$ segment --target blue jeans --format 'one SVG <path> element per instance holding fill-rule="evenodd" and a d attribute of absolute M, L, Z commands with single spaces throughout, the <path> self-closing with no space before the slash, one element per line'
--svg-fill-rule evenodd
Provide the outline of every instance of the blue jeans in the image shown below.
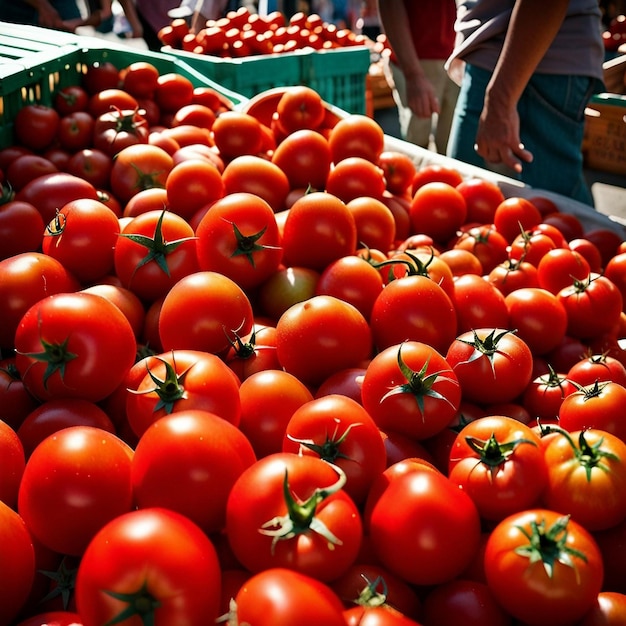
<path fill-rule="evenodd" d="M 518 104 L 521 140 L 525 147 L 532 152 L 534 159 L 530 164 L 522 163 L 523 170 L 521 175 L 508 171 L 500 172 L 517 179 L 534 188 L 548 190 L 571 198 L 593 207 L 593 197 L 583 175 L 583 156 L 581 150 L 585 124 L 584 111 L 596 87 L 594 79 L 581 76 L 535 74 L 531 79 Z M 447 156 L 487 169 L 496 169 L 488 164 L 473 150 L 480 116 L 483 107 L 484 95 L 492 72 L 467 64 L 454 115 L 448 147 Z"/>

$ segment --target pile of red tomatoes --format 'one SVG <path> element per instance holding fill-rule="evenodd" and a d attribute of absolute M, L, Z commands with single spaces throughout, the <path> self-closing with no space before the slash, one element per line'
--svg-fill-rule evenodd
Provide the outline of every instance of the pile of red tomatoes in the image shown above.
<path fill-rule="evenodd" d="M 15 118 L 15 143 L 0 150 L 3 196 L 0 218 L 0 625 L 185 625 L 320 626 L 578 625 L 623 624 L 626 619 L 626 362 L 621 342 L 626 338 L 626 247 L 617 228 L 590 228 L 543 196 L 505 198 L 497 185 L 444 166 L 417 167 L 407 153 L 386 149 L 384 131 L 366 115 L 340 115 L 304 86 L 268 92 L 235 109 L 217 91 L 194 86 L 178 73 L 161 75 L 146 61 L 118 69 L 104 64 L 88 68 L 81 85 L 59 90 L 54 105 L 26 104 Z"/>

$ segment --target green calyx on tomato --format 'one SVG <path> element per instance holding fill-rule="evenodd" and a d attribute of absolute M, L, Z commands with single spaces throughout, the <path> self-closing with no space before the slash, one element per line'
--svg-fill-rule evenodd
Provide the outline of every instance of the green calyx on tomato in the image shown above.
<path fill-rule="evenodd" d="M 46 369 L 43 375 L 43 386 L 47 390 L 47 383 L 50 378 L 55 372 L 58 372 L 62 380 L 65 374 L 65 368 L 68 362 L 78 357 L 78 355 L 69 351 L 67 348 L 69 337 L 59 344 L 50 343 L 41 338 L 41 344 L 43 348 L 43 352 L 33 353 L 20 353 L 24 356 L 32 358 L 37 361 L 46 363 Z"/>
<path fill-rule="evenodd" d="M 474 341 L 469 341 L 461 339 L 462 342 L 474 348 L 474 350 L 470 357 L 466 362 L 468 363 L 477 359 L 485 355 L 489 359 L 492 369 L 495 373 L 493 362 L 494 355 L 498 352 L 498 344 L 501 338 L 509 334 L 513 334 L 517 331 L 503 330 L 497 333 L 497 329 L 493 329 L 482 341 L 474 329 L 473 332 Z"/>
<path fill-rule="evenodd" d="M 589 483 L 592 479 L 592 469 L 596 467 L 606 472 L 610 472 L 610 468 L 603 462 L 604 460 L 619 461 L 619 458 L 613 453 L 601 449 L 604 442 L 604 438 L 600 438 L 594 443 L 590 445 L 585 438 L 585 430 L 580 431 L 577 446 L 569 432 L 556 426 L 551 426 L 549 432 L 554 432 L 559 434 L 566 438 L 574 453 L 575 459 L 578 464 L 585 468 L 586 478 Z"/>
<path fill-rule="evenodd" d="M 0 183 L 0 206 L 12 201 L 15 199 L 15 192 L 11 186 L 8 182 L 3 182 L 5 183 Z"/>
<path fill-rule="evenodd" d="M 371 607 L 386 606 L 387 602 L 388 588 L 385 579 L 381 576 L 376 577 L 373 581 L 369 580 L 366 576 L 362 575 L 367 585 L 360 591 L 358 598 L 353 601 L 357 606 Z M 379 587 L 383 589 L 379 592 Z"/>
<path fill-rule="evenodd" d="M 427 359 L 422 367 L 419 371 L 415 371 L 408 367 L 402 358 L 402 343 L 398 349 L 397 360 L 399 368 L 402 373 L 407 380 L 406 383 L 394 387 L 381 398 L 381 402 L 394 395 L 407 393 L 414 396 L 421 414 L 424 415 L 424 397 L 431 397 L 439 400 L 443 400 L 452 407 L 453 405 L 445 396 L 433 389 L 433 385 L 439 380 L 443 379 L 449 382 L 455 382 L 453 378 L 442 376 L 442 371 L 436 371 L 429 375 L 426 375 L 430 359 Z"/>
<path fill-rule="evenodd" d="M 287 433 L 287 437 L 291 440 L 305 447 L 318 454 L 321 459 L 332 464 L 339 458 L 348 459 L 351 458 L 340 451 L 341 444 L 346 440 L 352 428 L 363 425 L 360 423 L 353 423 L 348 425 L 343 434 L 337 438 L 337 432 L 336 429 L 332 436 L 326 436 L 326 440 L 321 444 L 317 444 L 312 440 L 299 439 L 294 437 Z"/>
<path fill-rule="evenodd" d="M 124 132 L 136 134 L 139 128 L 147 126 L 147 122 L 143 117 L 145 110 L 140 110 L 138 107 L 133 110 L 123 110 L 118 107 L 113 106 L 111 111 L 108 114 L 115 125 L 115 132 L 118 133 Z"/>
<path fill-rule="evenodd" d="M 135 272 L 141 267 L 152 261 L 154 261 L 169 278 L 170 274 L 169 267 L 167 263 L 167 255 L 171 253 L 188 240 L 194 239 L 197 237 L 187 237 L 170 242 L 166 241 L 163 236 L 162 225 L 166 210 L 163 210 L 156 225 L 154 235 L 152 238 L 144 235 L 120 232 L 120 236 L 125 237 L 138 244 L 143 246 L 148 250 L 148 254 L 139 262 L 135 268 Z"/>
<path fill-rule="evenodd" d="M 345 486 L 347 478 L 343 470 L 338 466 L 330 464 L 338 475 L 337 481 L 328 487 L 315 489 L 312 495 L 305 502 L 299 502 L 293 495 L 289 486 L 288 475 L 288 470 L 285 470 L 283 485 L 284 496 L 287 507 L 287 515 L 277 516 L 264 523 L 258 532 L 273 538 L 271 546 L 272 554 L 278 541 L 291 539 L 298 535 L 312 531 L 327 539 L 329 550 L 333 550 L 336 545 L 341 545 L 342 543 L 315 514 L 318 505 L 330 496 L 336 493 Z"/>
<path fill-rule="evenodd" d="M 536 446 L 535 442 L 524 438 L 502 443 L 498 442 L 495 433 L 492 433 L 488 440 L 483 440 L 469 436 L 464 439 L 468 445 L 479 457 L 480 462 L 490 467 L 492 475 L 496 472 L 498 468 L 506 462 L 520 444 L 528 444 Z"/>
<path fill-rule="evenodd" d="M 186 392 L 182 383 L 191 366 L 185 370 L 181 374 L 177 374 L 173 365 L 165 360 L 158 357 L 155 357 L 163 363 L 165 368 L 165 375 L 163 379 L 158 378 L 150 369 L 147 364 L 146 367 L 148 374 L 156 386 L 153 388 L 141 391 L 129 389 L 130 392 L 135 394 L 156 393 L 159 399 L 154 408 L 154 412 L 164 409 L 167 414 L 171 414 L 177 401 L 186 397 Z"/>
<path fill-rule="evenodd" d="M 156 620 L 155 613 L 157 609 L 161 606 L 161 602 L 148 592 L 147 587 L 147 581 L 144 581 L 140 589 L 134 592 L 124 593 L 120 593 L 106 590 L 105 593 L 118 600 L 127 603 L 127 607 L 123 610 L 115 617 L 104 624 L 104 626 L 112 626 L 119 624 L 136 616 L 140 618 L 144 626 L 154 626 Z"/>
<path fill-rule="evenodd" d="M 231 221 L 237 245 L 231 256 L 233 257 L 240 256 L 245 256 L 253 268 L 255 264 L 253 253 L 269 249 L 279 249 L 275 246 L 257 245 L 257 241 L 263 236 L 267 229 L 267 225 L 258 232 L 251 235 L 243 235 L 243 234 L 235 223 Z"/>
<path fill-rule="evenodd" d="M 70 597 L 74 592 L 78 567 L 72 568 L 68 566 L 66 561 L 68 557 L 66 555 L 61 561 L 57 571 L 51 571 L 41 570 L 39 571 L 55 583 L 50 592 L 41 599 L 40 603 L 48 602 L 60 596 L 63 609 L 65 611 L 69 610 Z"/>
<path fill-rule="evenodd" d="M 567 546 L 567 527 L 571 516 L 561 516 L 551 526 L 547 527 L 544 518 L 538 523 L 533 520 L 530 524 L 530 530 L 521 526 L 517 527 L 530 542 L 526 545 L 522 545 L 515 549 L 516 554 L 528 558 L 531 564 L 541 561 L 548 577 L 552 577 L 555 563 L 559 562 L 563 565 L 575 568 L 571 557 L 575 556 L 585 562 L 587 561 L 587 556 L 580 551 Z"/>

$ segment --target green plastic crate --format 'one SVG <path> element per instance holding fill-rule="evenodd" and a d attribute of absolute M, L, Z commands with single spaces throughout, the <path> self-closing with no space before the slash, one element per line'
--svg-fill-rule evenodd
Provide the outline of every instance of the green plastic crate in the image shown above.
<path fill-rule="evenodd" d="M 97 38 L 74 36 L 35 27 L 19 27 L 14 37 L 7 38 L 7 28 L 15 26 L 0 22 L 0 149 L 13 143 L 13 121 L 18 111 L 27 103 L 39 103 L 51 106 L 57 91 L 67 86 L 80 84 L 83 75 L 89 66 L 95 63 L 112 62 L 119 70 L 136 61 L 147 61 L 153 64 L 161 74 L 174 72 L 184 76 L 190 80 L 195 87 L 211 87 L 227 98 L 237 107 L 245 102 L 246 98 L 216 83 L 181 60 L 158 52 L 144 51 L 122 45 L 114 45 Z"/>
<path fill-rule="evenodd" d="M 325 101 L 349 113 L 365 114 L 366 108 L 366 79 L 370 64 L 370 50 L 365 45 L 320 51 L 304 50 L 286 53 L 254 56 L 231 59 L 199 54 L 167 47 L 163 48 L 164 52 L 182 60 L 216 82 L 248 98 L 272 88 L 297 85 L 306 85 L 316 90 Z"/>

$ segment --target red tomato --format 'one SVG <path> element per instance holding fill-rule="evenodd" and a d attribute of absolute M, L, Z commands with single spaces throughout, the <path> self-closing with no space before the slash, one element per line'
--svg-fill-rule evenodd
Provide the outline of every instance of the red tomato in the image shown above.
<path fill-rule="evenodd" d="M 0 570 L 0 624 L 11 624 L 23 607 L 28 598 L 35 575 L 35 556 L 32 539 L 29 530 L 21 516 L 4 502 L 0 501 L 0 538 L 3 548 L 2 560 L 8 565 Z"/>
<path fill-rule="evenodd" d="M 597 544 L 584 528 L 569 518 L 553 511 L 541 509 L 531 509 L 513 515 L 500 522 L 491 533 L 487 541 L 484 564 L 488 584 L 496 599 L 511 615 L 525 623 L 537 625 L 566 625 L 581 619 L 594 604 L 602 585 L 602 558 Z"/>
<path fill-rule="evenodd" d="M 218 415 L 207 411 L 195 410 L 182 410 L 163 417 L 152 424 L 142 435 L 135 449 L 132 464 L 132 477 L 133 489 L 138 508 L 161 507 L 181 513 L 193 521 L 207 533 L 222 531 L 225 523 L 226 501 L 231 488 L 241 473 L 257 460 L 250 442 L 238 428 Z M 211 498 L 197 498 L 200 492 L 211 493 Z"/>
<path fill-rule="evenodd" d="M 512 418 L 494 414 L 471 422 L 460 430 L 451 448 L 448 472 L 449 479 L 471 497 L 483 520 L 499 521 L 510 515 L 538 505 L 547 480 L 547 470 L 539 437 L 527 426 Z"/>
<path fill-rule="evenodd" d="M 560 290 L 557 294 L 557 298 L 563 305 L 567 314 L 567 333 L 572 336 L 586 340 L 596 337 L 613 330 L 618 324 L 623 306 L 623 300 L 620 292 L 613 282 L 602 275 L 590 274 L 584 280 L 575 280 L 571 285 Z"/>
<path fill-rule="evenodd" d="M 611 433 L 602 430 L 590 429 L 569 432 L 558 429 L 545 448 L 545 457 L 548 470 L 548 480 L 542 497 L 544 505 L 549 509 L 565 513 L 589 531 L 605 530 L 618 525 L 626 518 L 626 443 Z"/>
<path fill-rule="evenodd" d="M 159 71 L 153 64 L 148 61 L 136 61 L 124 68 L 120 73 L 121 85 L 124 90 L 136 98 L 145 98 L 152 97 L 156 90 L 158 83 Z"/>
<path fill-rule="evenodd" d="M 116 66 L 112 62 L 106 61 L 89 64 L 85 69 L 82 78 L 82 85 L 89 94 L 92 95 L 103 90 L 119 86 L 119 72 Z"/>
<path fill-rule="evenodd" d="M 291 187 L 286 174 L 279 166 L 265 158 L 254 155 L 243 155 L 231 160 L 226 166 L 222 174 L 222 179 L 225 193 L 229 194 L 241 192 L 253 193 L 267 202 L 276 213 L 286 208 L 286 200 Z"/>
<path fill-rule="evenodd" d="M 138 110 L 138 102 L 136 98 L 119 87 L 112 87 L 105 89 L 101 89 L 91 95 L 88 105 L 88 111 L 95 120 L 101 115 L 115 109 L 133 111 Z"/>
<path fill-rule="evenodd" d="M 19 622 L 18 626 L 83 626 L 82 618 L 77 613 L 69 611 L 46 611 L 25 619 Z"/>
<path fill-rule="evenodd" d="M 479 328 L 460 334 L 450 345 L 446 354 L 446 359 L 456 374 L 460 383 L 464 399 L 482 404 L 492 404 L 512 401 L 523 392 L 531 379 L 533 364 L 532 354 L 527 344 L 510 330 L 493 328 Z"/>
<path fill-rule="evenodd" d="M 123 286 L 133 292 L 144 301 L 152 302 L 166 295 L 178 281 L 198 270 L 198 263 L 193 229 L 181 216 L 166 210 L 152 210 L 133 217 L 124 228 L 117 240 L 114 251 L 114 261 L 115 273 Z"/>
<path fill-rule="evenodd" d="M 249 623 L 258 626 L 285 626 L 295 622 L 300 626 L 346 626 L 343 614 L 343 606 L 339 598 L 327 585 L 316 579 L 292 570 L 279 567 L 272 567 L 252 576 L 243 584 L 235 599 L 234 619 L 240 624 Z"/>
<path fill-rule="evenodd" d="M 400 195 L 407 194 L 416 173 L 416 165 L 410 156 L 403 152 L 392 150 L 384 150 L 379 156 L 377 164 L 383 171 L 386 183 L 386 188 L 390 193 Z"/>
<path fill-rule="evenodd" d="M 604 274 L 608 279 L 612 281 L 619 290 L 622 295 L 623 302 L 626 302 L 626 252 L 622 252 L 612 257 L 605 266 L 604 270 Z"/>
<path fill-rule="evenodd" d="M 129 322 L 120 309 L 100 296 L 81 292 L 56 294 L 46 297 L 34 304 L 22 317 L 15 335 L 16 365 L 28 390 L 36 397 L 42 400 L 71 397 L 99 401 L 114 391 L 134 362 L 136 349 L 135 337 Z"/>
<path fill-rule="evenodd" d="M 198 263 L 201 270 L 218 272 L 231 279 L 244 289 L 257 286 L 267 279 L 277 270 L 283 255 L 278 227 L 272 207 L 263 199 L 251 193 L 241 192 L 228 195 L 216 201 L 200 221 L 195 232 Z"/>
<path fill-rule="evenodd" d="M 623 621 L 626 615 L 626 594 L 607 591 L 603 591 L 598 594 L 596 603 L 580 621 L 578 626 L 619 626 L 620 622 Z"/>
<path fill-rule="evenodd" d="M 331 165 L 331 155 L 328 141 L 323 135 L 316 131 L 308 129 L 303 129 L 292 133 L 282 140 L 273 152 L 271 159 L 286 175 L 292 189 L 305 189 L 309 188 L 313 190 L 322 191 L 326 188 L 326 183 Z"/>
<path fill-rule="evenodd" d="M 500 232 L 510 243 L 523 232 L 530 230 L 536 226 L 543 220 L 540 211 L 532 202 L 521 197 L 510 197 L 500 203 L 496 209 L 494 214 L 493 221 L 495 227 L 498 232 Z"/>
<path fill-rule="evenodd" d="M 133 506 L 131 471 L 132 449 L 114 434 L 93 426 L 72 426 L 58 431 L 44 439 L 31 454 L 25 468 L 18 496 L 18 509 L 30 531 L 42 544 L 52 550 L 65 554 L 80 556 L 95 535 L 106 523 L 131 510 Z"/>
<path fill-rule="evenodd" d="M 30 307 L 46 296 L 58 293 L 65 293 L 78 290 L 80 286 L 78 282 L 57 260 L 38 252 L 25 252 L 0 261 L 0 300 L 3 304 L 0 308 L 0 347 L 10 348 L 14 347 L 15 332 L 22 317 Z"/>
<path fill-rule="evenodd" d="M 19 156 L 6 168 L 5 173 L 6 180 L 14 192 L 18 192 L 30 181 L 40 176 L 54 173 L 60 170 L 49 158 L 36 154 L 24 154 Z M 9 191 L 8 198 L 10 199 L 14 196 Z"/>
<path fill-rule="evenodd" d="M 441 353 L 445 352 L 457 333 L 457 318 L 454 306 L 450 298 L 442 287 L 429 277 L 415 274 L 394 280 L 385 286 L 373 305 L 370 323 L 375 345 L 379 351 L 407 340 L 417 341 L 428 344 Z"/>
<path fill-rule="evenodd" d="M 454 167 L 447 166 L 436 164 L 427 164 L 417 170 L 412 182 L 411 195 L 413 196 L 421 186 L 431 182 L 435 182 L 446 183 L 455 187 L 463 182 L 463 178 L 460 172 Z"/>
<path fill-rule="evenodd" d="M 355 504 L 345 491 L 346 475 L 336 466 L 313 456 L 290 453 L 278 453 L 260 459 L 241 474 L 231 489 L 226 508 L 226 531 L 229 545 L 239 562 L 251 572 L 257 573 L 272 567 L 285 567 L 327 583 L 340 576 L 353 564 L 359 551 L 362 537 L 361 517 Z"/>
<path fill-rule="evenodd" d="M 25 201 L 35 206 L 41 214 L 45 224 L 53 220 L 58 209 L 73 200 L 84 199 L 98 199 L 98 192 L 90 182 L 68 173 L 62 172 L 41 175 L 27 183 L 16 195 L 16 200 Z"/>
<path fill-rule="evenodd" d="M 456 312 L 457 322 L 457 333 L 460 334 L 476 328 L 487 327 L 508 327 L 509 319 L 509 312 L 507 308 L 505 297 L 499 289 L 491 282 L 476 274 L 466 274 L 457 278 L 454 282 L 452 301 Z"/>
<path fill-rule="evenodd" d="M 284 434 L 289 421 L 296 410 L 313 399 L 312 393 L 298 378 L 280 369 L 258 371 L 242 381 L 239 391 L 241 406 L 241 417 L 239 427 L 251 443 L 258 458 L 282 451 Z"/>
<path fill-rule="evenodd" d="M 365 506 L 364 523 L 374 553 L 385 567 L 408 583 L 416 585 L 438 585 L 449 581 L 460 575 L 471 562 L 479 548 L 480 536 L 480 518 L 471 498 L 432 466 L 415 460 L 409 460 L 392 465 L 374 481 Z"/>
<path fill-rule="evenodd" d="M 237 425 L 240 417 L 239 382 L 235 375 L 222 360 L 213 354 L 195 350 L 174 350 L 151 357 L 145 364 L 143 376 L 128 394 L 126 400 L 126 411 L 128 422 L 138 438 L 155 422 L 165 416 L 179 411 L 194 410 L 201 410 L 213 413 L 230 423 Z"/>
<path fill-rule="evenodd" d="M 105 411 L 96 404 L 86 400 L 74 398 L 48 400 L 42 403 L 29 414 L 16 431 L 23 445 L 26 458 L 29 458 L 36 446 L 47 437 L 67 427 L 80 425 L 96 427 L 115 434 L 115 427 Z"/>
<path fill-rule="evenodd" d="M 391 210 L 383 201 L 365 194 L 352 199 L 347 202 L 347 207 L 353 215 L 357 230 L 357 239 L 360 245 L 384 251 L 391 250 L 396 237 L 396 220 Z"/>
<path fill-rule="evenodd" d="M 30 103 L 23 106 L 18 110 L 13 120 L 13 124 L 16 141 L 26 147 L 36 151 L 41 151 L 50 146 L 56 137 L 60 121 L 60 114 L 53 107 L 42 104 Z"/>
<path fill-rule="evenodd" d="M 40 250 L 45 226 L 41 214 L 32 203 L 11 200 L 0 203 L 0 260 L 26 252 L 35 252 Z"/>
<path fill-rule="evenodd" d="M 289 210 L 284 224 L 282 241 L 283 251 L 283 263 L 288 266 L 297 266 L 321 271 L 330 263 L 344 256 L 355 253 L 357 245 L 357 232 L 355 218 L 343 201 L 331 193 L 323 192 L 314 192 L 305 195 L 298 199 Z"/>
<path fill-rule="evenodd" d="M 359 157 L 376 164 L 384 148 L 384 132 L 381 126 L 373 119 L 365 115 L 353 114 L 339 120 L 332 130 L 329 137 L 329 143 L 332 161 L 336 164 L 349 157 Z"/>
<path fill-rule="evenodd" d="M 387 348 L 378 353 L 369 364 L 363 377 L 361 393 L 363 405 L 381 430 L 399 432 L 419 441 L 439 433 L 451 422 L 459 407 L 461 396 L 461 389 L 454 373 L 441 354 L 428 345 L 417 341 L 408 341 Z"/>
<path fill-rule="evenodd" d="M 225 160 L 230 160 L 242 155 L 255 155 L 261 152 L 263 140 L 262 130 L 260 122 L 251 115 L 238 111 L 226 111 L 218 116 L 212 127 L 212 134 L 214 142 L 220 153 Z"/>
<path fill-rule="evenodd" d="M 420 186 L 413 196 L 410 207 L 410 217 L 413 232 L 419 232 L 430 236 L 437 242 L 447 242 L 466 221 L 467 209 L 465 199 L 459 191 L 453 186 L 443 182 L 431 182 Z"/>
<path fill-rule="evenodd" d="M 146 619 L 156 626 L 179 624 L 198 626 L 217 619 L 220 596 L 220 570 L 215 547 L 208 537 L 189 519 L 173 511 L 161 508 L 150 508 L 143 510 L 136 510 L 116 518 L 102 528 L 90 543 L 81 560 L 76 579 L 76 598 L 77 608 L 85 626 L 91 626 L 121 619 L 140 620 Z"/>
<path fill-rule="evenodd" d="M 23 445 L 15 430 L 5 421 L 0 420 L 0 452 L 2 453 L 3 465 L 3 471 L 0 477 L 0 501 L 13 509 L 16 509 L 19 486 L 23 473 L 25 465 L 25 453 Z"/>
<path fill-rule="evenodd" d="M 353 305 L 331 296 L 319 295 L 292 306 L 280 317 L 276 326 L 277 353 L 279 361 L 286 371 L 296 376 L 306 384 L 315 386 L 320 384 L 333 373 L 348 367 L 357 366 L 371 357 L 372 339 L 369 326 L 362 314 Z"/>
<path fill-rule="evenodd" d="M 463 231 L 452 244 L 454 248 L 467 250 L 473 253 L 480 261 L 485 274 L 491 272 L 494 267 L 503 262 L 508 258 L 508 243 L 504 237 L 489 224 L 480 226 L 475 226 Z"/>
<path fill-rule="evenodd" d="M 341 468 L 346 474 L 345 490 L 357 504 L 363 504 L 372 482 L 386 467 L 385 447 L 376 423 L 362 405 L 348 397 L 338 394 L 331 394 L 308 402 L 295 410 L 286 427 L 282 448 L 283 452 L 291 452 L 318 457 Z"/>
<path fill-rule="evenodd" d="M 182 74 L 175 72 L 167 72 L 159 75 L 155 92 L 154 98 L 162 113 L 174 113 L 185 105 L 192 104 L 194 86 L 191 80 Z"/>
<path fill-rule="evenodd" d="M 311 88 L 303 85 L 287 88 L 278 101 L 276 109 L 278 124 L 282 133 L 286 135 L 300 129 L 316 129 L 320 127 L 325 117 L 325 110 L 324 103 L 318 92 Z"/>
<path fill-rule="evenodd" d="M 469 178 L 456 185 L 457 189 L 466 200 L 467 214 L 466 219 L 468 223 L 485 224 L 492 224 L 494 219 L 495 212 L 497 208 L 505 199 L 503 192 L 496 183 L 479 178 Z"/>
<path fill-rule="evenodd" d="M 89 99 L 89 95 L 84 87 L 77 85 L 69 85 L 58 90 L 55 95 L 53 104 L 58 113 L 62 116 L 67 115 L 76 111 L 85 111 L 87 107 Z"/>
<path fill-rule="evenodd" d="M 596 381 L 612 381 L 626 387 L 626 366 L 619 360 L 607 354 L 590 354 L 573 365 L 567 373 L 567 379 L 581 386 L 593 385 Z"/>
<path fill-rule="evenodd" d="M 556 372 L 551 366 L 549 372 L 534 378 L 524 391 L 522 398 L 522 404 L 535 419 L 542 421 L 554 422 L 557 421 L 561 404 L 566 396 L 576 391 L 576 387 L 571 382 L 568 375 Z"/>
<path fill-rule="evenodd" d="M 75 276 L 83 283 L 94 282 L 112 271 L 115 245 L 118 239 L 120 227 L 117 217 L 106 205 L 99 201 L 86 198 L 72 201 L 60 208 L 56 216 L 46 227 L 43 240 L 42 251 L 58 260 Z"/>
<path fill-rule="evenodd" d="M 332 167 L 328 175 L 326 183 L 326 191 L 340 198 L 345 202 L 364 196 L 370 196 L 377 199 L 381 198 L 386 188 L 383 170 L 374 162 L 359 156 L 351 156 L 343 159 Z"/>
<path fill-rule="evenodd" d="M 159 317 L 159 336 L 164 350 L 185 349 L 199 350 L 217 354 L 225 353 L 230 347 L 228 332 L 236 332 L 243 335 L 251 331 L 253 323 L 253 313 L 250 301 L 243 290 L 235 282 L 219 273 L 210 271 L 200 271 L 189 275 L 181 279 L 169 290 L 163 302 Z"/>
<path fill-rule="evenodd" d="M 116 154 L 111 171 L 111 190 L 118 199 L 124 203 L 141 190 L 152 187 L 164 187 L 169 173 L 174 165 L 173 158 L 161 148 L 148 144 L 135 144 L 122 149 Z"/>
<path fill-rule="evenodd" d="M 588 262 L 581 254 L 573 250 L 565 248 L 556 248 L 549 251 L 542 257 L 537 266 L 537 279 L 540 287 L 549 291 L 554 294 L 558 294 L 561 289 L 571 286 L 575 280 L 583 280 L 589 276 L 591 270 Z"/>
<path fill-rule="evenodd" d="M 559 425 L 567 431 L 575 431 L 593 428 L 606 431 L 626 441 L 626 426 L 623 419 L 623 413 L 626 408 L 626 387 L 612 381 L 596 382 L 590 385 L 579 389 L 564 399 L 559 411 Z"/>
<path fill-rule="evenodd" d="M 149 136 L 148 120 L 136 109 L 119 109 L 115 108 L 101 114 L 96 118 L 93 129 L 93 145 L 87 145 L 79 147 L 91 147 L 100 150 L 112 158 L 121 150 L 131 145 L 142 144 L 147 144 Z"/>
<path fill-rule="evenodd" d="M 110 175 L 112 167 L 112 159 L 105 153 L 99 150 L 89 148 L 85 148 L 71 155 L 66 165 L 66 172 L 72 175 L 83 179 L 98 189 L 109 188 Z"/>

